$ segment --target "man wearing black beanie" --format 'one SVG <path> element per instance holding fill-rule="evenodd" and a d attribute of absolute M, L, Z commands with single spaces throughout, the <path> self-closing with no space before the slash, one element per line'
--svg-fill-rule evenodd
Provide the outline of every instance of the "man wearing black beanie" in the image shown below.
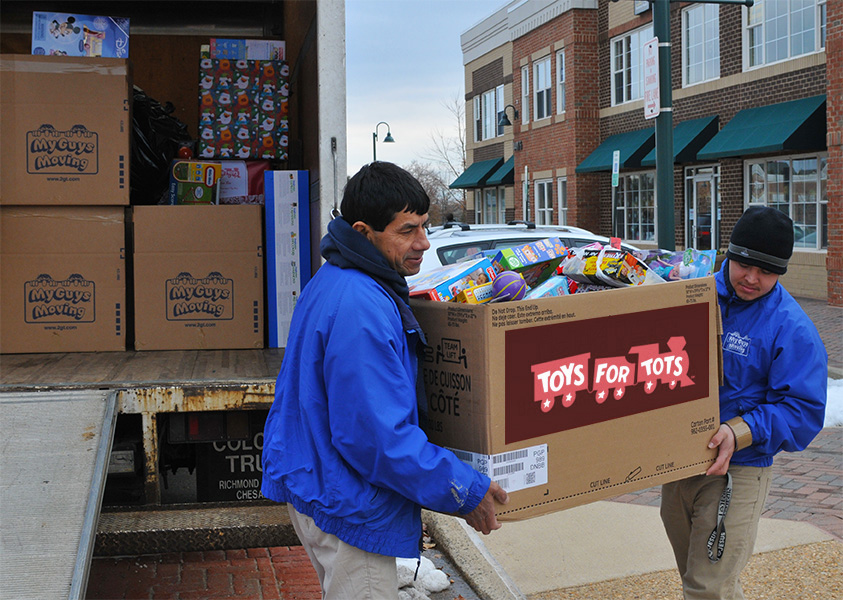
<path fill-rule="evenodd" d="M 733 229 L 724 264 L 715 277 L 723 324 L 722 342 L 724 383 L 719 389 L 721 426 L 708 445 L 719 450 L 717 458 L 706 474 L 663 485 L 661 515 L 676 558 L 686 600 L 707 599 L 743 600 L 739 576 L 752 554 L 759 523 L 770 486 L 773 457 L 781 451 L 803 451 L 823 427 L 827 391 L 827 354 L 814 324 L 777 279 L 786 272 L 794 242 L 792 221 L 784 212 L 765 206 L 753 206 L 746 210 Z"/>

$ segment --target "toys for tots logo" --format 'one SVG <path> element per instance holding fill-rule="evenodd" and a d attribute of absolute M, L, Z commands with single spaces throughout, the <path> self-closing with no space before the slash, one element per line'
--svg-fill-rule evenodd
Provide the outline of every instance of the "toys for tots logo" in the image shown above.
<path fill-rule="evenodd" d="M 233 318 L 234 281 L 225 277 L 218 272 L 213 272 L 203 278 L 195 278 L 190 273 L 182 272 L 176 277 L 166 281 L 167 320 L 228 320 Z"/>
<path fill-rule="evenodd" d="M 35 279 L 25 283 L 25 322 L 30 323 L 72 323 L 95 322 L 95 283 L 78 274 L 70 275 L 66 280 L 54 280 L 49 274 L 41 274 Z"/>
<path fill-rule="evenodd" d="M 98 135 L 82 125 L 74 125 L 70 130 L 60 131 L 51 125 L 45 124 L 35 130 L 27 132 L 27 173 L 66 174 L 97 173 L 98 169 L 97 161 L 98 147 Z"/>
<path fill-rule="evenodd" d="M 586 353 L 546 362 L 531 366 L 534 377 L 534 401 L 540 403 L 542 412 L 549 412 L 554 406 L 557 398 L 561 399 L 562 406 L 567 408 L 574 404 L 578 391 L 592 391 L 597 404 L 605 403 L 611 391 L 615 400 L 621 400 L 629 387 L 642 384 L 645 394 L 652 394 L 660 383 L 672 390 L 678 386 L 686 386 L 695 384 L 688 376 L 689 358 L 685 349 L 686 341 L 683 336 L 675 336 L 667 341 L 668 352 L 660 352 L 659 343 L 630 347 L 628 354 L 638 356 L 633 363 L 623 356 L 594 359 L 593 369 L 589 369 L 591 354 Z"/>

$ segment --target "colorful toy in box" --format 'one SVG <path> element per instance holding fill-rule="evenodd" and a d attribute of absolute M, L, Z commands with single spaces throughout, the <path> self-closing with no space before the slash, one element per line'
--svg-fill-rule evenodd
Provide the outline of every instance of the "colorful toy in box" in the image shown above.
<path fill-rule="evenodd" d="M 524 299 L 532 299 L 570 295 L 570 281 L 566 276 L 554 274 L 546 280 L 527 292 Z"/>
<path fill-rule="evenodd" d="M 666 282 L 660 276 L 653 271 L 643 262 L 628 252 L 607 246 L 603 248 L 597 258 L 596 265 L 597 278 L 607 285 L 614 287 L 627 287 Z"/>
<path fill-rule="evenodd" d="M 502 302 L 519 300 L 523 299 L 528 289 L 526 282 L 520 273 L 513 271 L 503 271 L 498 273 L 492 284 L 493 294 L 492 302 Z"/>
<path fill-rule="evenodd" d="M 35 11 L 33 17 L 31 55 L 51 55 L 85 57 L 128 58 L 129 46 L 129 18 L 61 13 L 43 12 Z"/>
<path fill-rule="evenodd" d="M 203 58 L 200 62 L 199 98 L 200 102 L 198 154 L 200 158 L 247 159 L 287 159 L 289 127 L 288 123 L 289 67 L 285 61 L 238 60 Z"/>
<path fill-rule="evenodd" d="M 173 160 L 171 164 L 169 191 L 169 204 L 174 205 L 201 204 L 218 204 L 222 171 L 222 165 L 218 162 L 183 160 Z"/>
<path fill-rule="evenodd" d="M 492 260 L 494 266 L 497 273 L 509 270 L 520 273 L 526 282 L 528 287 L 533 287 L 553 274 L 560 263 L 567 255 L 567 250 L 559 238 L 550 238 L 518 246 L 500 249 Z"/>
<path fill-rule="evenodd" d="M 646 263 L 650 269 L 667 281 L 671 281 L 709 276 L 713 274 L 716 258 L 716 250 L 698 250 L 689 248 L 683 251 L 672 252 L 667 250 L 655 250 L 634 252 L 635 256 Z"/>
<path fill-rule="evenodd" d="M 493 299 L 493 282 L 490 282 L 462 290 L 455 299 L 457 303 L 480 304 L 488 302 Z"/>
<path fill-rule="evenodd" d="M 579 283 L 588 284 L 605 285 L 605 283 L 597 277 L 597 260 L 600 253 L 603 249 L 603 245 L 598 242 L 586 246 L 571 249 L 568 256 L 563 265 L 562 274 Z"/>
<path fill-rule="evenodd" d="M 461 291 L 490 282 L 495 278 L 496 274 L 491 262 L 488 258 L 482 258 L 455 263 L 438 268 L 424 275 L 408 279 L 410 297 L 422 297 L 445 302 L 454 300 Z"/>

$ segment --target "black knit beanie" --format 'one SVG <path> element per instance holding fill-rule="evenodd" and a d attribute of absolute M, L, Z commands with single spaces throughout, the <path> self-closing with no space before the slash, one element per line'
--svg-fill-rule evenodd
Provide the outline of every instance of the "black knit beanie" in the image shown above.
<path fill-rule="evenodd" d="M 736 224 L 732 232 L 729 246 L 726 255 L 728 259 L 745 264 L 753 265 L 780 275 L 786 273 L 788 262 L 793 253 L 794 237 L 792 220 L 784 213 L 776 209 L 764 206 L 753 206 L 746 210 Z"/>

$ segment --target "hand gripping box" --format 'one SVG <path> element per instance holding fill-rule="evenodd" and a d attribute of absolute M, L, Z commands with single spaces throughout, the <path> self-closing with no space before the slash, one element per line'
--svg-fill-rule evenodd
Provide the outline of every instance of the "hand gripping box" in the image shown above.
<path fill-rule="evenodd" d="M 705 472 L 716 454 L 706 446 L 719 427 L 719 313 L 713 277 L 591 294 L 478 305 L 410 301 L 428 342 L 423 368 L 427 399 L 428 434 L 433 443 L 452 449 L 461 458 L 487 474 L 511 494 L 509 505 L 497 507 L 500 520 L 519 520 L 599 500 Z"/>
<path fill-rule="evenodd" d="M 114 58 L 77 58 L 4 54 L 0 56 L 0 171 L 0 205 L 129 205 L 130 138 L 132 128 L 130 112 L 128 61 Z"/>
<path fill-rule="evenodd" d="M 125 325 L 126 311 L 125 219 L 123 207 L 0 207 L 0 353 L 29 353 L 123 351 L 126 345 Z"/>
<path fill-rule="evenodd" d="M 135 350 L 262 348 L 264 344 L 263 305 L 263 251 L 261 221 L 262 207 L 257 205 L 207 205 L 163 206 L 137 206 L 133 208 Z"/>

